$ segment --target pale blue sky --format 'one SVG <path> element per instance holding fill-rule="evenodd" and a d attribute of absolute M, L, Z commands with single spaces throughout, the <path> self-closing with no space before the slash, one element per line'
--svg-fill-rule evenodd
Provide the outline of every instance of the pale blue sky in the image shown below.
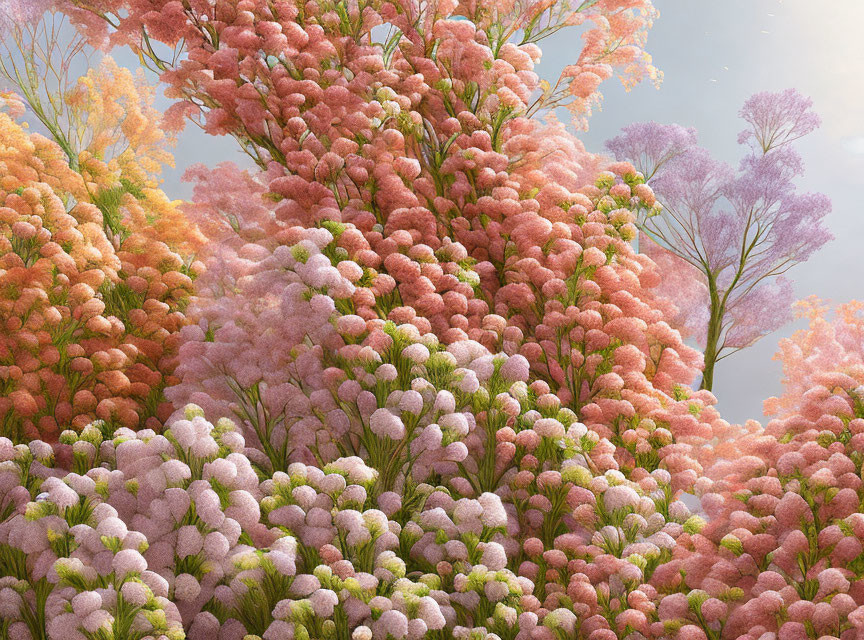
<path fill-rule="evenodd" d="M 810 260 L 789 272 L 799 298 L 814 294 L 840 302 L 864 295 L 859 245 L 864 237 L 864 218 L 861 214 L 861 177 L 864 173 L 864 89 L 859 74 L 864 62 L 864 41 L 859 34 L 864 18 L 864 0 L 832 0 L 816 10 L 811 0 L 654 0 L 661 14 L 650 35 L 648 48 L 666 79 L 658 91 L 648 83 L 627 93 L 614 80 L 604 85 L 604 109 L 593 116 L 590 130 L 581 136 L 589 150 L 601 151 L 603 142 L 628 123 L 649 120 L 695 126 L 700 132 L 700 143 L 733 164 L 740 158 L 736 137 L 742 125 L 736 114 L 744 100 L 753 92 L 793 87 L 812 97 L 823 120 L 823 127 L 799 144 L 808 173 L 799 183 L 802 190 L 827 192 L 835 206 L 827 221 L 836 239 Z M 717 371 L 715 391 L 724 417 L 732 423 L 751 418 L 762 419 L 761 400 L 780 391 L 780 364 L 771 360 L 779 339 L 801 326 L 800 322 L 772 334 L 749 349 L 724 360 Z M 244 161 L 232 138 L 215 139 L 190 128 L 182 137 L 177 151 L 178 168 L 166 175 L 165 189 L 173 197 L 188 197 L 189 187 L 178 182 L 182 169 L 194 162 Z M 572 33 L 563 32 L 545 42 L 540 72 L 548 77 L 577 58 L 579 46 Z M 117 54 L 118 60 L 132 67 L 136 61 Z"/>

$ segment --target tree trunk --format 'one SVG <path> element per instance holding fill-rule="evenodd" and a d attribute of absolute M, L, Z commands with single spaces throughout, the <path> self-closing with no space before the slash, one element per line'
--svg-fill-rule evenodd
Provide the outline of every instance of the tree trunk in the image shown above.
<path fill-rule="evenodd" d="M 704 369 L 700 389 L 712 391 L 714 376 L 714 370 L 716 362 L 717 353 L 716 352 L 716 338 L 714 343 L 709 342 L 704 353 Z"/>
<path fill-rule="evenodd" d="M 718 348 L 724 311 L 715 283 L 709 277 L 709 290 L 711 306 L 704 358 L 704 369 L 700 389 L 712 391 L 714 380 L 714 371 L 718 354 Z"/>

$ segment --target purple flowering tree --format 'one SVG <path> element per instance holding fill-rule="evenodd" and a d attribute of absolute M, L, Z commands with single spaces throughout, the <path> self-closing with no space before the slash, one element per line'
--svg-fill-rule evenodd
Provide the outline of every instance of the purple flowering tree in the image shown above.
<path fill-rule="evenodd" d="M 798 193 L 793 180 L 803 174 L 803 163 L 791 143 L 814 130 L 821 122 L 811 109 L 812 101 L 791 89 L 779 93 L 763 92 L 748 98 L 739 114 L 750 126 L 739 135 L 738 141 L 749 148 L 736 171 L 696 145 L 696 131 L 672 124 L 642 123 L 626 127 L 619 136 L 607 142 L 607 148 L 617 159 L 631 161 L 654 190 L 658 203 L 641 214 L 638 227 L 644 236 L 641 251 L 677 262 L 689 278 L 677 278 L 667 292 L 679 306 L 681 322 L 704 348 L 705 365 L 701 388 L 712 390 L 716 363 L 780 327 L 789 320 L 793 293 L 790 281 L 782 276 L 793 266 L 806 260 L 832 237 L 822 222 L 832 205 L 825 194 Z"/>

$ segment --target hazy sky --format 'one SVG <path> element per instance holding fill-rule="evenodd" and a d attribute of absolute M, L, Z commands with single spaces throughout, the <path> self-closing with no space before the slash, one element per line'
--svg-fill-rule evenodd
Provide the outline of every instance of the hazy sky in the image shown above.
<path fill-rule="evenodd" d="M 808 262 L 790 271 L 799 298 L 814 294 L 838 302 L 864 296 L 860 250 L 864 229 L 861 207 L 864 170 L 864 85 L 859 78 L 864 61 L 864 41 L 859 32 L 864 19 L 864 0 L 831 0 L 815 10 L 811 0 L 654 0 L 661 14 L 650 34 L 648 48 L 666 78 L 659 91 L 647 84 L 627 93 L 613 80 L 604 85 L 604 109 L 593 116 L 590 130 L 582 136 L 589 150 L 601 151 L 603 143 L 627 123 L 649 120 L 695 126 L 700 132 L 700 143 L 728 162 L 736 163 L 742 152 L 735 139 L 743 126 L 736 113 L 745 99 L 754 92 L 794 87 L 813 99 L 824 126 L 799 144 L 808 173 L 799 183 L 801 190 L 827 192 L 834 204 L 827 223 L 836 238 Z M 780 364 L 772 359 L 778 340 L 802 325 L 798 322 L 764 338 L 754 346 L 721 362 L 715 375 L 715 390 L 723 416 L 732 423 L 749 418 L 762 419 L 762 400 L 780 392 Z M 196 161 L 244 160 L 232 139 L 213 139 L 191 129 L 181 138 L 177 153 L 178 169 L 166 175 L 165 190 L 173 197 L 186 197 L 190 189 L 178 181 L 183 168 Z M 545 41 L 540 73 L 549 78 L 578 55 L 578 42 L 566 31 Z M 135 60 L 121 60 L 131 67 Z"/>

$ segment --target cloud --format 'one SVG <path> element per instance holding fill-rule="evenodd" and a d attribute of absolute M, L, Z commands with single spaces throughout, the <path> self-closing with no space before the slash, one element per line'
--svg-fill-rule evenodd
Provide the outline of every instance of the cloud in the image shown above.
<path fill-rule="evenodd" d="M 835 138 L 864 139 L 864 122 L 860 115 L 864 109 L 864 84 L 860 83 L 861 61 L 864 57 L 864 40 L 861 36 L 860 26 L 864 20 L 864 3 L 859 0 L 834 0 L 823 10 L 814 10 L 812 3 L 788 3 L 783 6 L 783 13 L 790 23 L 786 38 L 780 45 L 787 64 L 786 71 L 795 78 L 795 85 L 813 97 L 816 109 L 822 116 L 826 131 Z M 855 144 L 855 148 L 860 148 L 861 142 Z"/>
<path fill-rule="evenodd" d="M 857 155 L 864 155 L 864 136 L 860 136 L 858 137 L 853 137 L 844 139 L 842 144 L 845 149 L 851 153 Z"/>

